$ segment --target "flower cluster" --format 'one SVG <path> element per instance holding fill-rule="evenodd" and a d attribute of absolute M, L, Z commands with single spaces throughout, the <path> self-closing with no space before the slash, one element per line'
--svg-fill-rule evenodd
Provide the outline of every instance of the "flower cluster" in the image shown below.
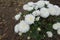
<path fill-rule="evenodd" d="M 35 18 L 32 14 L 28 14 L 26 15 L 24 20 L 20 21 L 20 23 L 15 26 L 15 32 L 18 33 L 18 32 L 25 33 L 28 31 L 29 31 L 30 27 L 28 26 L 31 25 L 33 23 L 34 23 Z"/>
<path fill-rule="evenodd" d="M 55 16 L 53 15 L 58 16 L 60 15 L 60 7 L 56 5 L 51 4 L 49 1 L 39 1 L 35 3 L 31 2 L 26 3 L 28 4 L 23 5 L 23 9 L 29 11 L 35 10 L 31 13 L 35 16 L 38 16 L 39 15 L 44 18 L 46 18 L 50 15 Z M 28 7 L 27 8 L 27 6 L 28 6 Z"/>
<path fill-rule="evenodd" d="M 51 4 L 49 1 L 40 1 L 36 2 L 35 3 L 33 2 L 28 2 L 27 4 L 23 5 L 23 9 L 28 11 L 32 11 L 33 9 L 33 12 L 28 14 L 24 16 L 24 20 L 22 20 L 16 25 L 15 26 L 14 31 L 17 33 L 25 33 L 29 31 L 30 29 L 30 25 L 34 24 L 35 21 L 39 21 L 40 17 L 45 18 L 49 17 L 49 15 L 55 16 L 59 16 L 60 14 L 60 7 L 56 5 Z M 57 23 L 53 25 L 53 29 L 57 30 L 57 33 L 60 34 L 60 23 Z M 46 34 L 49 36 L 47 37 L 52 37 L 53 35 L 51 31 L 47 31 Z M 20 16 L 18 15 L 15 16 L 16 20 L 18 20 Z M 37 30 L 40 31 L 41 31 L 41 28 L 38 27 Z"/>

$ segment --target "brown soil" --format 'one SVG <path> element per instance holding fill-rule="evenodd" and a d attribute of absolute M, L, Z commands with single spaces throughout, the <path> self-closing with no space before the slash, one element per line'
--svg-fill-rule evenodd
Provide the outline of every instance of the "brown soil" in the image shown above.
<path fill-rule="evenodd" d="M 14 17 L 17 13 L 21 11 L 22 12 L 23 12 L 22 5 L 28 2 L 29 1 L 39 1 L 37 0 L 0 0 L 0 40 L 27 40 L 26 37 L 26 35 L 19 37 L 21 36 L 17 36 L 19 35 L 14 32 L 14 27 L 16 23 L 17 25 L 17 22 L 14 18 Z M 53 38 L 47 38 L 41 40 L 60 40 L 60 36 L 56 35 L 55 34 Z M 50 0 L 51 3 L 56 4 L 60 6 L 60 0 Z M 32 39 L 29 40 L 36 40 L 32 38 Z"/>

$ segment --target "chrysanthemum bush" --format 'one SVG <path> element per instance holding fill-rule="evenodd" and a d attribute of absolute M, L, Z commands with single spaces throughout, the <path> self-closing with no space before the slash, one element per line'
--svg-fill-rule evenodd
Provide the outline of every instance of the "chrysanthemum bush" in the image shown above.
<path fill-rule="evenodd" d="M 19 23 L 15 25 L 14 29 L 15 33 L 18 33 L 21 37 L 24 33 L 25 34 L 27 35 L 27 39 L 33 38 L 37 40 L 43 39 L 45 37 L 54 37 L 52 36 L 56 34 L 56 33 L 60 35 L 60 7 L 58 5 L 54 5 L 52 4 L 48 1 L 36 1 L 38 2 L 33 3 L 35 2 L 28 2 L 27 4 L 23 5 L 23 9 L 28 12 L 23 13 L 19 12 L 20 13 L 16 15 L 15 18 L 18 22 L 19 18 L 20 18 L 20 22 Z"/>

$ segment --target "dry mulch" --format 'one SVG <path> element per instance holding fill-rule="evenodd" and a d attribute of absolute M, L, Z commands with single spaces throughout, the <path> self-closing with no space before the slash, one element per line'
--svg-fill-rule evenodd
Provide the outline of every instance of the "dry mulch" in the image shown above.
<path fill-rule="evenodd" d="M 22 5 L 28 2 L 29 1 L 38 1 L 36 0 L 0 0 L 0 40 L 27 40 L 25 35 L 20 37 L 21 36 L 18 36 L 14 31 L 14 27 L 16 23 L 17 25 L 17 22 L 14 18 L 14 17 L 18 12 L 22 11 L 23 13 Z M 60 40 L 60 36 L 56 35 L 52 38 L 46 38 L 41 40 Z M 56 4 L 60 6 L 60 0 L 49 0 L 51 3 Z M 32 38 L 32 39 L 29 40 L 36 40 Z"/>

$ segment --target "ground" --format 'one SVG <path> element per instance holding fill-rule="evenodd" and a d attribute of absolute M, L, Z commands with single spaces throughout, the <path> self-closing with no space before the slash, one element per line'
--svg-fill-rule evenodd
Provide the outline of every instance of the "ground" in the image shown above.
<path fill-rule="evenodd" d="M 39 0 L 0 0 L 0 40 L 27 40 L 26 37 L 26 35 L 21 36 L 17 35 L 14 31 L 14 28 L 15 24 L 16 24 L 20 21 L 16 21 L 14 18 L 14 17 L 17 13 L 21 11 L 22 12 L 24 12 L 23 8 L 22 10 L 22 5 L 28 2 L 29 1 L 34 1 L 34 2 Z M 55 34 L 53 38 L 46 38 L 40 40 L 60 40 L 60 36 L 56 34 L 56 36 Z M 60 6 L 60 0 L 49 0 L 51 3 L 56 4 Z M 29 39 L 32 40 L 36 40 L 33 38 Z M 52 19 L 53 19 L 53 18 L 52 17 Z"/>

